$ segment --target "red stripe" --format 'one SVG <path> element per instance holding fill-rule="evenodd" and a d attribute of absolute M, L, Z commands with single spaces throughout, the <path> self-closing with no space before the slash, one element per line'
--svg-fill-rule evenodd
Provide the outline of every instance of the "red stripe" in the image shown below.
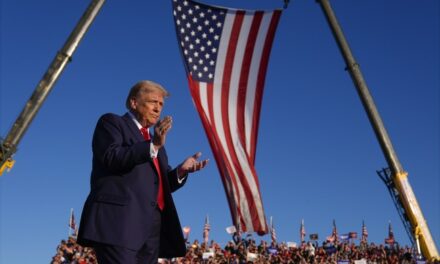
<path fill-rule="evenodd" d="M 266 72 L 270 53 L 276 29 L 278 23 L 281 15 L 281 10 L 275 10 L 273 14 L 269 28 L 267 34 L 259 69 L 257 85 L 255 101 L 254 106 L 253 120 L 252 125 L 253 123 L 252 131 L 255 131 L 251 135 L 251 156 L 252 164 L 254 164 L 255 160 L 256 146 L 258 135 L 259 120 L 265 80 Z"/>
<path fill-rule="evenodd" d="M 252 57 L 258 33 L 262 18 L 264 13 L 260 11 L 261 12 L 256 12 L 253 18 L 249 34 L 246 45 L 242 66 L 239 83 L 237 102 L 237 127 L 239 130 L 239 135 L 241 143 L 245 150 L 247 150 L 246 136 L 245 115 L 245 110 L 247 89 L 250 69 Z M 251 164 L 254 165 L 253 161 Z"/>

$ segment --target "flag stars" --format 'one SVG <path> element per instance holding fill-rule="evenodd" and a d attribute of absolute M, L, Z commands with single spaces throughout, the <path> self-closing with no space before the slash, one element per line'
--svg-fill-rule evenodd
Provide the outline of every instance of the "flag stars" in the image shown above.
<path fill-rule="evenodd" d="M 173 0 L 176 1 L 173 12 L 177 30 L 180 40 L 181 49 L 186 60 L 188 72 L 195 78 L 207 81 L 212 81 L 214 74 L 216 64 L 215 60 L 220 40 L 220 36 L 225 16 L 225 12 L 215 8 L 211 9 L 206 8 L 187 0 Z"/>

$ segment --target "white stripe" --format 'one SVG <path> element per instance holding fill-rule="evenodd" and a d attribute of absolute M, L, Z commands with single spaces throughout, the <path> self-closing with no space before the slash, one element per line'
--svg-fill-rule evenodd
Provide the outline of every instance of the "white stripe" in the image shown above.
<path fill-rule="evenodd" d="M 247 152 L 250 157 L 251 154 L 251 136 L 253 131 L 251 131 L 252 128 L 255 98 L 255 94 L 256 90 L 261 58 L 270 23 L 272 18 L 273 12 L 268 13 L 264 13 L 258 33 L 252 57 L 250 72 L 248 83 L 248 87 L 246 96 L 245 117 L 245 136 L 246 140 Z"/>
<path fill-rule="evenodd" d="M 205 116 L 209 123 L 211 123 L 210 119 L 210 115 L 208 103 L 207 84 L 207 83 L 200 82 L 199 85 L 199 93 L 201 105 L 205 114 Z"/>

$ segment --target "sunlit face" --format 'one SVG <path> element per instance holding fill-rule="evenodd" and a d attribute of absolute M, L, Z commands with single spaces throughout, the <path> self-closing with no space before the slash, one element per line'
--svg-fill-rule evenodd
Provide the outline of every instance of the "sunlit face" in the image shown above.
<path fill-rule="evenodd" d="M 163 94 L 160 90 L 145 92 L 140 92 L 136 97 L 131 99 L 130 104 L 131 102 L 131 107 L 134 114 L 143 127 L 149 127 L 155 125 L 159 121 L 161 112 L 163 108 L 164 103 L 164 99 Z"/>

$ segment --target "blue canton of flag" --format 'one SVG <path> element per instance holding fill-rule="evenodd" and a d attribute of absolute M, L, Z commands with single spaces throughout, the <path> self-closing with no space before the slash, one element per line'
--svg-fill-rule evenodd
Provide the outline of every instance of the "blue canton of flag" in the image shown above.
<path fill-rule="evenodd" d="M 175 19 L 177 33 L 180 40 L 180 44 L 184 59 L 186 63 L 186 71 L 191 75 L 193 79 L 198 81 L 209 82 L 213 81 L 217 56 L 219 48 L 221 34 L 227 10 L 218 8 L 212 9 L 202 5 L 193 3 L 186 1 L 174 1 L 176 5 L 173 12 Z"/>

